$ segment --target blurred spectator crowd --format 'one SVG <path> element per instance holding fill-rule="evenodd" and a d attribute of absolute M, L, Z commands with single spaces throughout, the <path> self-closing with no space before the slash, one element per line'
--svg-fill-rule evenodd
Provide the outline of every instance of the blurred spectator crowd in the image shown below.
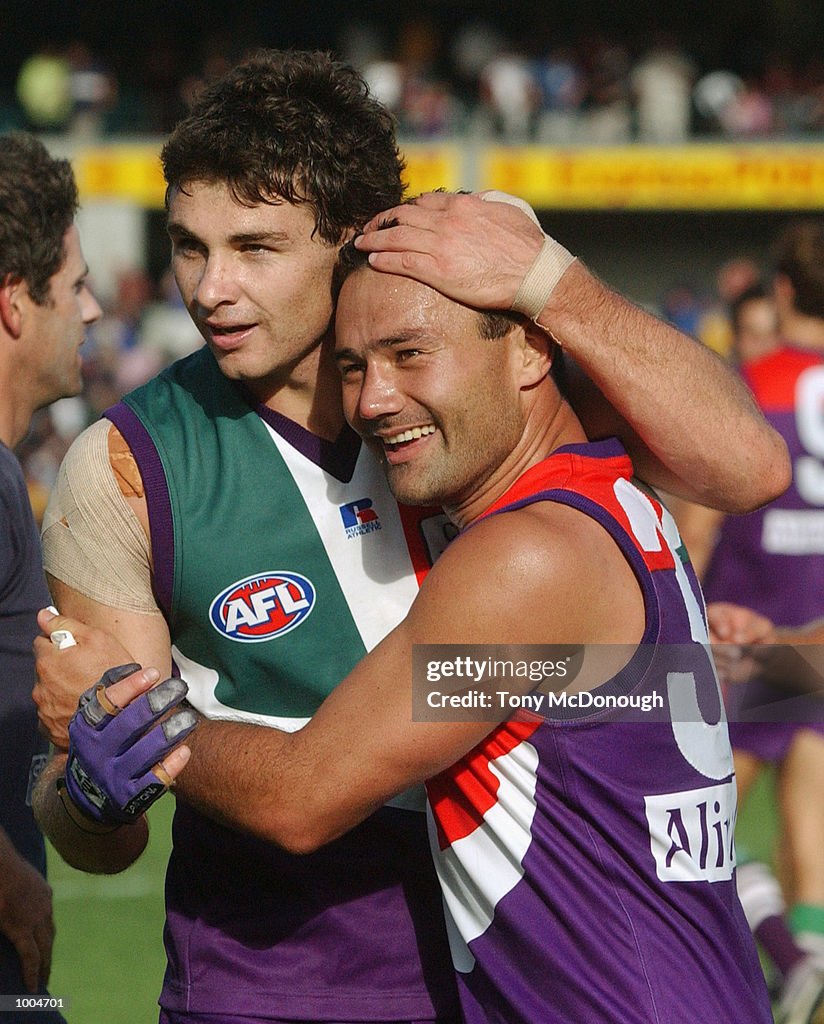
<path fill-rule="evenodd" d="M 520 142 L 597 145 L 627 142 L 676 143 L 693 137 L 752 138 L 779 136 L 795 137 L 824 131 L 824 56 L 800 58 L 779 51 L 747 64 L 747 68 L 702 67 L 676 36 L 649 31 L 633 43 L 589 32 L 572 41 L 545 45 L 538 40 L 516 45 L 490 22 L 468 22 L 447 38 L 430 21 L 424 18 L 405 22 L 388 48 L 376 25 L 352 22 L 341 31 L 336 50 L 363 72 L 375 94 L 396 114 L 402 138 L 435 139 L 453 136 Z M 199 91 L 255 45 L 225 36 L 209 37 L 199 48 L 194 73 L 191 54 L 180 54 L 171 42 L 149 48 L 140 81 L 120 80 L 117 67 L 80 40 L 58 46 L 44 45 L 22 59 L 13 92 L 0 97 L 0 127 L 22 127 L 92 136 L 116 133 L 166 133 L 187 108 Z"/>

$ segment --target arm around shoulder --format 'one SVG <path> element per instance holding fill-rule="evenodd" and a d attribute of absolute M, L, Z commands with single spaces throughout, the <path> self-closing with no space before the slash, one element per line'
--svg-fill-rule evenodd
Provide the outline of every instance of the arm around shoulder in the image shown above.
<path fill-rule="evenodd" d="M 299 853 L 309 853 L 355 826 L 394 796 L 444 770 L 479 743 L 498 722 L 469 713 L 468 720 L 455 721 L 449 716 L 413 716 L 413 649 L 420 644 L 534 644 L 626 641 L 635 645 L 644 630 L 640 591 L 630 568 L 604 530 L 574 510 L 558 506 L 553 518 L 527 511 L 480 523 L 450 545 L 425 581 L 407 618 L 358 664 L 326 700 L 307 726 L 293 734 L 237 723 L 206 722 L 191 736 L 192 758 L 179 780 L 178 793 L 209 815 Z M 615 571 L 606 577 L 584 570 L 583 552 L 597 566 L 606 558 Z M 221 775 L 228 783 L 217 787 L 211 768 L 222 761 L 234 769 Z M 598 633 L 595 619 L 617 632 Z"/>

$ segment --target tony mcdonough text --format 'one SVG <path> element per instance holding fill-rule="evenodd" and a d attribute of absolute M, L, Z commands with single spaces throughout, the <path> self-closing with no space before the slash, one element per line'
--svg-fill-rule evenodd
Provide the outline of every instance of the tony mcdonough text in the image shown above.
<path fill-rule="evenodd" d="M 430 691 L 426 699 L 429 708 L 464 708 L 526 710 L 547 714 L 552 708 L 589 709 L 595 710 L 610 709 L 637 709 L 644 712 L 665 707 L 662 694 L 600 694 L 587 691 L 576 693 L 561 692 L 517 694 L 506 691 L 489 692 L 478 690 L 469 690 L 461 694 L 450 694 L 439 691 Z"/>

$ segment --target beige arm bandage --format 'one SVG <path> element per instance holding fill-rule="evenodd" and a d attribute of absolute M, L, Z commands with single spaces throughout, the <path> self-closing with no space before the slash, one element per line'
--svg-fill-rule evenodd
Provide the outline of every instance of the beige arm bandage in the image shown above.
<path fill-rule="evenodd" d="M 85 596 L 105 605 L 139 613 L 160 614 L 152 588 L 150 542 L 136 515 L 122 494 L 112 468 L 108 441 L 111 424 L 103 419 L 82 433 L 72 445 L 62 464 L 44 516 L 42 537 L 45 570 L 51 575 Z"/>
<path fill-rule="evenodd" d="M 545 235 L 543 246 L 523 280 L 511 306 L 514 311 L 522 313 L 534 321 L 539 317 L 556 286 L 565 272 L 575 259 L 564 247 L 549 236 Z"/>

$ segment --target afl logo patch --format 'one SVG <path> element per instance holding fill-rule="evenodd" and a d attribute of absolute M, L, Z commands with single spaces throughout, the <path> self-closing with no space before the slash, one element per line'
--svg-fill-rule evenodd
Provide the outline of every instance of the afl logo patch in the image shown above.
<path fill-rule="evenodd" d="M 264 642 L 282 635 L 296 628 L 307 618 L 315 605 L 316 595 L 314 586 L 305 576 L 290 572 L 273 571 L 247 577 L 234 583 L 215 597 L 209 609 L 210 622 L 218 632 L 229 639 L 241 642 Z"/>

